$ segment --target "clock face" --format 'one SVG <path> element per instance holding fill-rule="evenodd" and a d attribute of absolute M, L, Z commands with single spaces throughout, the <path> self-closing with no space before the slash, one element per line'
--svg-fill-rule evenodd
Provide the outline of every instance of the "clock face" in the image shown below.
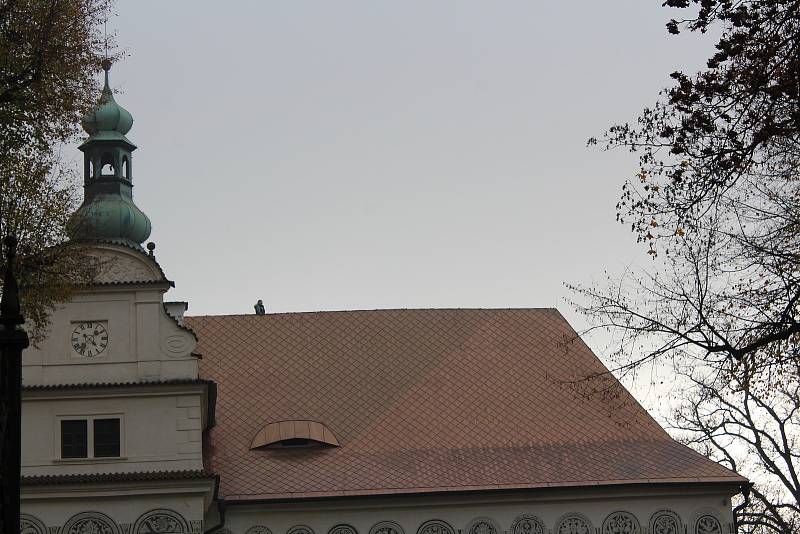
<path fill-rule="evenodd" d="M 71 344 L 75 352 L 80 355 L 86 357 L 94 357 L 99 355 L 104 352 L 108 344 L 108 332 L 104 325 L 100 322 L 95 322 L 89 321 L 78 324 L 73 331 L 71 339 Z"/>

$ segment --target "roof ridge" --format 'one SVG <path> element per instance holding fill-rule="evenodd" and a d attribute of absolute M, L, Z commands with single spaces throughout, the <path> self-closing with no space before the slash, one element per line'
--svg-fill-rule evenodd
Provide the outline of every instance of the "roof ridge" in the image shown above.
<path fill-rule="evenodd" d="M 231 314 L 215 314 L 193 315 L 185 315 L 186 318 L 227 317 L 255 317 L 289 315 L 335 314 L 373 312 L 396 312 L 445 311 L 487 311 L 491 312 L 498 311 L 554 311 L 560 314 L 559 310 L 555 307 L 488 307 L 484 308 L 478 307 L 456 307 L 434 308 L 412 308 L 373 308 L 330 310 L 315 310 L 274 312 L 258 315 L 253 313 Z"/>

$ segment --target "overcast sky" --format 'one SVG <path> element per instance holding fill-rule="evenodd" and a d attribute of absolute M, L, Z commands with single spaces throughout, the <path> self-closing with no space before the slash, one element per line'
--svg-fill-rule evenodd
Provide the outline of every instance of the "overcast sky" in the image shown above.
<path fill-rule="evenodd" d="M 129 57 L 112 68 L 111 84 L 122 92 L 116 98 L 136 119 L 129 137 L 138 147 L 134 169 L 135 202 L 151 217 L 157 258 L 176 286 L 167 298 L 190 301 L 189 314 L 252 313 L 255 300 L 262 298 L 269 312 L 410 307 L 558 307 L 578 329 L 584 324 L 566 304 L 564 282 L 590 282 L 645 256 L 631 233 L 615 222 L 615 205 L 624 179 L 636 173 L 636 158 L 630 154 L 586 148 L 586 140 L 616 122 L 635 120 L 641 108 L 652 103 L 674 69 L 699 67 L 710 53 L 709 43 L 690 36 L 670 37 L 663 28 L 671 13 L 658 0 L 506 1 L 220 1 L 121 1 L 110 25 Z"/>

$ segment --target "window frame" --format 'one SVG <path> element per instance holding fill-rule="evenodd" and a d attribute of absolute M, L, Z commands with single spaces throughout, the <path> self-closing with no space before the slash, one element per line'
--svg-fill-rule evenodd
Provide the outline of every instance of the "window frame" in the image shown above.
<path fill-rule="evenodd" d="M 124 414 L 120 413 L 109 413 L 101 414 L 94 413 L 90 414 L 80 414 L 58 415 L 55 418 L 54 461 L 66 463 L 73 462 L 79 463 L 86 462 L 97 462 L 127 460 L 127 456 L 125 434 L 125 421 Z M 87 453 L 87 457 L 70 457 L 66 458 L 62 457 L 62 440 L 61 421 L 83 420 L 87 423 L 87 441 L 86 445 Z M 98 419 L 115 419 L 119 420 L 119 456 L 95 456 L 94 445 L 94 421 Z"/>

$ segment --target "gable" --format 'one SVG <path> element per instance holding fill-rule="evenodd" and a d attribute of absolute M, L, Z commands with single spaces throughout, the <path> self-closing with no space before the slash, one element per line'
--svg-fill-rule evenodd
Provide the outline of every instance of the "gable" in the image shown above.
<path fill-rule="evenodd" d="M 98 261 L 98 272 L 95 281 L 99 285 L 133 283 L 165 283 L 172 284 L 166 278 L 163 271 L 153 257 L 144 252 L 128 246 L 107 243 L 94 245 L 86 252 Z"/>

